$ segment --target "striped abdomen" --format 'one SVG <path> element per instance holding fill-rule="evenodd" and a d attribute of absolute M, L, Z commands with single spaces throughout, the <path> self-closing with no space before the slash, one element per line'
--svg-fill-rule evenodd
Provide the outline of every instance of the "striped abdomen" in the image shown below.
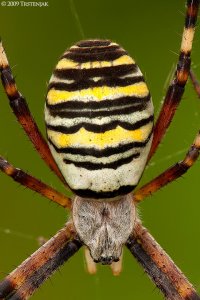
<path fill-rule="evenodd" d="M 49 83 L 45 112 L 48 139 L 52 153 L 68 184 L 75 193 L 83 197 L 96 198 L 109 198 L 128 193 L 137 185 L 145 165 L 151 142 L 153 123 L 153 108 L 149 92 L 141 72 L 131 57 L 118 45 L 107 40 L 89 40 L 80 42 L 66 51 L 57 64 Z"/>

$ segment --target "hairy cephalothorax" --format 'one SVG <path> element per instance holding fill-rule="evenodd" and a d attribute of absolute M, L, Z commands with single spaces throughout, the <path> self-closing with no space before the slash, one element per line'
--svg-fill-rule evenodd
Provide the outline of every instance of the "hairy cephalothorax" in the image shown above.
<path fill-rule="evenodd" d="M 136 217 L 136 209 L 133 203 L 132 194 L 125 195 L 116 201 L 96 201 L 89 199 L 78 197 L 76 197 L 73 203 L 73 221 L 77 232 L 82 242 L 89 248 L 91 256 L 95 262 L 100 262 L 103 264 L 110 264 L 114 261 L 118 261 L 121 254 L 123 245 L 125 244 L 133 229 Z"/>

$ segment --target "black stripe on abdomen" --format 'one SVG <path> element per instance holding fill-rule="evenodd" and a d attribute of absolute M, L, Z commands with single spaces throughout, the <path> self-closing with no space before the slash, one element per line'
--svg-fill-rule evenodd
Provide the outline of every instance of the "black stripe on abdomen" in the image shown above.
<path fill-rule="evenodd" d="M 105 192 L 101 191 L 96 192 L 89 189 L 72 189 L 73 192 L 79 196 L 85 198 L 103 199 L 104 198 L 113 198 L 117 196 L 124 195 L 125 195 L 133 191 L 136 186 L 137 185 L 127 185 L 125 186 L 121 186 L 120 188 L 113 191 L 109 191 Z"/>
<path fill-rule="evenodd" d="M 97 87 L 105 87 L 103 86 L 116 87 L 127 86 L 133 84 L 141 82 L 145 82 L 143 76 L 133 76 L 135 77 L 119 78 L 115 78 L 113 77 L 101 79 L 97 81 L 96 81 L 89 79 L 84 79 L 78 80 L 72 83 L 67 83 L 60 81 L 61 82 L 56 82 L 52 81 L 49 85 L 48 87 L 48 91 L 52 89 L 58 90 L 71 91 L 76 91 L 84 89 L 92 88 Z"/>
<path fill-rule="evenodd" d="M 106 131 L 112 130 L 119 126 L 127 130 L 134 130 L 138 129 L 143 126 L 147 125 L 148 123 L 153 122 L 154 117 L 152 115 L 147 118 L 142 119 L 132 124 L 127 122 L 125 122 L 118 120 L 112 121 L 108 123 L 101 124 L 97 124 L 84 122 L 80 122 L 79 124 L 72 126 L 68 127 L 60 125 L 54 125 L 46 124 L 47 128 L 54 131 L 59 132 L 66 134 L 70 134 L 75 133 L 81 129 L 81 128 L 85 128 L 85 130 L 96 133 L 103 133 Z"/>
<path fill-rule="evenodd" d="M 76 43 L 75 45 L 76 45 L 81 48 L 99 47 L 103 47 L 108 46 L 112 43 L 111 42 L 110 40 L 94 39 L 89 39 L 91 40 L 82 40 Z"/>
<path fill-rule="evenodd" d="M 57 78 L 62 79 L 68 79 L 81 80 L 87 78 L 94 77 L 98 77 L 105 76 L 103 77 L 110 76 L 108 77 L 113 76 L 118 77 L 127 75 L 138 71 L 138 66 L 135 64 L 122 64 L 124 65 L 120 65 L 108 67 L 95 68 L 85 69 L 72 69 L 74 68 L 68 69 L 64 69 L 66 68 L 60 69 L 55 69 L 53 73 Z"/>
<path fill-rule="evenodd" d="M 94 53 L 96 52 L 90 51 L 92 52 L 87 52 L 81 51 L 83 52 L 77 51 L 76 53 L 75 48 L 73 52 L 71 52 L 71 48 L 68 53 L 64 54 L 61 58 L 62 59 L 64 58 L 72 60 L 75 62 L 80 63 L 88 62 L 89 61 L 93 62 L 94 61 L 112 61 L 119 58 L 124 55 L 127 55 L 127 52 L 124 50 L 120 48 L 112 51 L 106 51 L 109 47 L 107 49 L 105 48 L 104 47 L 104 51 Z"/>
<path fill-rule="evenodd" d="M 81 53 L 100 53 L 104 51 L 108 52 L 113 51 L 120 49 L 122 49 L 119 45 L 115 44 L 111 45 L 108 46 L 110 47 L 106 46 L 96 47 L 92 47 L 92 50 L 91 47 L 76 47 L 76 45 L 70 48 L 70 52 Z"/>
<path fill-rule="evenodd" d="M 54 117 L 59 116 L 57 117 L 64 118 L 72 119 L 74 118 L 83 117 L 93 119 L 91 118 L 101 117 L 123 115 L 127 115 L 131 114 L 135 112 L 140 112 L 146 109 L 147 105 L 147 103 L 141 103 L 136 106 L 135 105 L 122 107 L 117 109 L 97 110 L 94 111 L 90 110 L 60 110 L 62 111 L 52 109 L 50 110 L 49 111 L 50 115 Z"/>
<path fill-rule="evenodd" d="M 77 167 L 79 168 L 83 168 L 89 170 L 96 170 L 109 168 L 110 169 L 115 169 L 115 170 L 121 166 L 129 163 L 134 159 L 138 158 L 140 155 L 140 153 L 138 152 L 133 154 L 128 157 L 119 159 L 113 162 L 107 163 L 94 163 L 86 161 L 85 162 L 75 161 L 68 159 L 63 159 L 64 163 L 69 164 L 73 164 Z"/>
<path fill-rule="evenodd" d="M 151 97 L 149 93 L 148 95 L 144 97 L 132 96 L 122 96 L 118 98 L 112 100 L 92 101 L 87 101 L 89 102 L 71 100 L 55 104 L 50 104 L 46 103 L 46 106 L 53 111 L 67 109 L 78 110 L 80 109 L 81 111 L 85 109 L 93 110 L 97 110 L 113 108 L 119 108 L 123 109 L 124 106 L 135 106 L 150 102 Z"/>

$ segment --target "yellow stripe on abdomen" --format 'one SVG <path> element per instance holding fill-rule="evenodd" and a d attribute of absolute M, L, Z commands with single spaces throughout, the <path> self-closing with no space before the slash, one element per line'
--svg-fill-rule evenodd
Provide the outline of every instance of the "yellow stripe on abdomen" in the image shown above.
<path fill-rule="evenodd" d="M 124 64 L 133 64 L 135 63 L 133 59 L 129 56 L 128 55 L 124 55 L 119 58 L 112 61 L 113 62 L 107 61 L 95 61 L 91 62 L 91 61 L 83 63 L 78 63 L 70 59 L 64 58 L 59 61 L 56 67 L 56 69 L 67 69 L 71 68 L 78 69 L 83 69 L 98 68 L 107 67 L 116 66 Z"/>
<path fill-rule="evenodd" d="M 84 147 L 94 147 L 98 148 L 103 149 L 107 147 L 115 147 L 123 141 L 123 143 L 136 141 L 139 142 L 143 141 L 147 138 L 152 127 L 152 122 L 140 128 L 135 130 L 126 130 L 119 126 L 115 129 L 107 131 L 103 133 L 96 133 L 90 132 L 82 128 L 77 132 L 72 134 L 65 134 L 57 132 L 51 130 L 47 130 L 48 135 L 51 140 L 56 146 L 60 148 L 77 146 Z"/>
<path fill-rule="evenodd" d="M 64 91 L 52 89 L 48 91 L 47 98 L 48 104 L 54 104 L 61 103 L 66 101 L 75 100 L 84 100 L 84 99 L 93 101 L 98 100 L 100 101 L 106 99 L 113 99 L 122 96 L 132 96 L 143 97 L 147 96 L 149 92 L 147 86 L 145 82 L 140 82 L 135 84 L 123 87 L 124 86 L 120 87 L 119 86 L 115 87 L 104 86 L 85 89 L 69 92 L 71 91 Z"/>

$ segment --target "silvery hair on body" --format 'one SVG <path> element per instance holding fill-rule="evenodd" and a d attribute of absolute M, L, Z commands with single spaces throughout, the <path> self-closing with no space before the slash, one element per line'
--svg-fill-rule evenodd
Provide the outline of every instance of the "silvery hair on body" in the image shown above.
<path fill-rule="evenodd" d="M 73 220 L 75 228 L 81 241 L 88 247 L 91 256 L 95 262 L 100 262 L 103 264 L 110 264 L 114 261 L 118 261 L 122 252 L 122 248 L 133 230 L 136 217 L 136 209 L 132 199 L 132 194 L 122 196 L 119 200 L 109 201 L 100 201 L 78 197 L 75 197 L 73 204 Z"/>

